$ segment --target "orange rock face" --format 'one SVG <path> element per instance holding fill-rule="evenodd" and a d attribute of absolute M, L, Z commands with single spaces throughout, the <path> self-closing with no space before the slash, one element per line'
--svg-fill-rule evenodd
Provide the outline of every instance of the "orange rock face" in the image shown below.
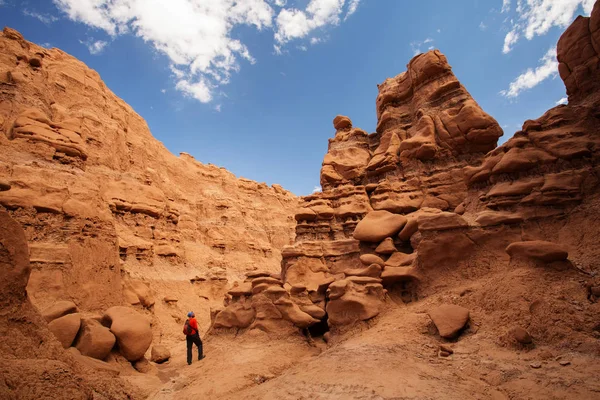
<path fill-rule="evenodd" d="M 284 286 L 301 284 L 307 287 L 309 299 L 326 311 L 328 326 L 335 328 L 374 318 L 391 298 L 412 302 L 457 279 L 452 270 L 462 271 L 459 280 L 471 275 L 479 276 L 491 268 L 520 267 L 536 265 L 573 272 L 573 265 L 592 267 L 598 255 L 594 242 L 600 235 L 597 219 L 600 142 L 599 40 L 600 26 L 600 2 L 596 2 L 591 18 L 579 17 L 566 31 L 558 43 L 559 70 L 569 93 L 569 104 L 553 108 L 536 121 L 528 121 L 505 145 L 495 148 L 502 131 L 495 120 L 483 111 L 455 77 L 444 55 L 437 50 L 416 56 L 408 63 L 407 71 L 380 84 L 376 104 L 378 123 L 375 133 L 369 134 L 353 126 L 348 117 L 338 116 L 334 119 L 335 137 L 330 139 L 321 174 L 323 192 L 304 197 L 296 214 L 296 242 L 283 250 L 282 274 Z M 453 336 L 465 324 L 469 311 L 464 309 L 455 328 L 443 332 L 442 337 Z M 358 284 L 356 278 L 376 280 Z"/>
<path fill-rule="evenodd" d="M 188 288 L 190 294 L 169 309 L 162 305 L 153 311 L 163 311 L 167 319 L 161 328 L 179 333 L 181 329 L 171 316 L 176 308 L 182 315 L 195 308 L 204 331 L 208 326 L 210 306 L 226 292 L 228 280 L 234 280 L 255 269 L 279 271 L 281 248 L 293 241 L 293 211 L 297 205 L 296 197 L 277 185 L 269 186 L 235 176 L 223 168 L 202 164 L 186 153 L 176 157 L 152 137 L 144 120 L 107 88 L 95 71 L 58 49 L 48 50 L 26 41 L 18 32 L 7 28 L 0 36 L 0 209 L 5 210 L 23 227 L 31 250 L 31 274 L 28 286 L 29 297 L 39 309 L 60 300 L 73 300 L 80 310 L 102 312 L 112 306 L 129 304 L 151 308 L 154 302 L 151 292 L 158 298 Z M 137 293 L 135 280 L 146 282 L 148 293 Z M 209 303 L 199 299 L 198 295 L 210 298 Z"/>

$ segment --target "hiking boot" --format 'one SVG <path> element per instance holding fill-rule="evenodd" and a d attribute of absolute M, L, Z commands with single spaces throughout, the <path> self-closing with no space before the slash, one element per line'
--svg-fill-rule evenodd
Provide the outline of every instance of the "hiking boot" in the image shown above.
<path fill-rule="evenodd" d="M 203 355 L 202 356 L 198 358 L 198 361 L 202 360 L 206 357 Z"/>

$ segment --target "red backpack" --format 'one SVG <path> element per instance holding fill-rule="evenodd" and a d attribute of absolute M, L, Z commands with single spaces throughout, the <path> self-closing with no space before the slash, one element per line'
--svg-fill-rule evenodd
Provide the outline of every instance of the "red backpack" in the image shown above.
<path fill-rule="evenodd" d="M 193 335 L 196 333 L 194 328 L 189 324 L 189 320 L 190 319 L 186 320 L 183 329 L 183 333 L 187 336 Z"/>

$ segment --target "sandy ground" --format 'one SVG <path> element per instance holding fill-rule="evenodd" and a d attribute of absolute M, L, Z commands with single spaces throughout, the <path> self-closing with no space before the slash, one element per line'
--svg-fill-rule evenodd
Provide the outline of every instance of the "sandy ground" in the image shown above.
<path fill-rule="evenodd" d="M 498 346 L 484 330 L 471 327 L 457 343 L 449 343 L 456 352 L 448 358 L 438 357 L 437 352 L 441 339 L 431 331 L 427 314 L 423 311 L 426 304 L 419 303 L 391 310 L 377 320 L 372 328 L 367 328 L 336 344 L 328 346 L 318 338 L 312 346 L 300 338 L 283 341 L 269 341 L 262 337 L 246 337 L 216 336 L 206 340 L 206 358 L 187 367 L 185 360 L 185 342 L 173 348 L 173 359 L 157 368 L 162 384 L 148 396 L 153 399 L 441 399 L 600 399 L 600 364 L 597 357 L 543 346 L 520 350 Z"/>

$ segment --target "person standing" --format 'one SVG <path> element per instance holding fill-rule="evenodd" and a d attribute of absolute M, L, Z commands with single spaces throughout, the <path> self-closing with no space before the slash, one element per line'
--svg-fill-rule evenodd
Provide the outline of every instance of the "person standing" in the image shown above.
<path fill-rule="evenodd" d="M 188 365 L 192 365 L 192 350 L 194 343 L 198 349 L 198 360 L 202 360 L 204 358 L 203 351 L 203 345 L 201 339 L 199 335 L 199 331 L 198 324 L 193 311 L 191 311 L 187 314 L 188 318 L 185 323 L 183 331 L 186 336 L 187 348 L 187 361 Z"/>

